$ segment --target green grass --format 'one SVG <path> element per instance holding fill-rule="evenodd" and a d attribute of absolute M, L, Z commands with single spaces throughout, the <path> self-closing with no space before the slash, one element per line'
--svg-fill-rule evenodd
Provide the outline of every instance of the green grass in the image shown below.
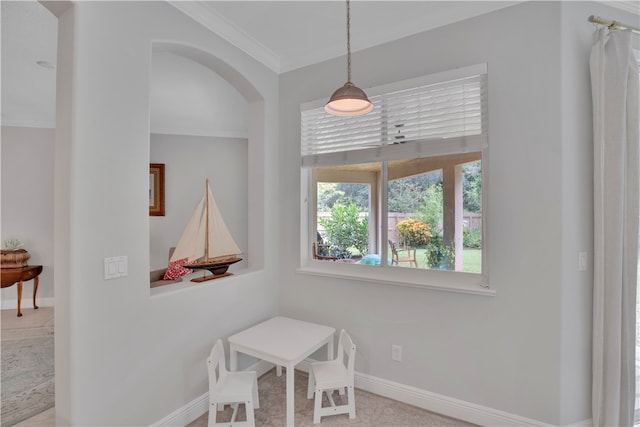
<path fill-rule="evenodd" d="M 475 249 L 465 248 L 463 251 L 463 272 L 476 273 L 481 274 L 482 256 L 482 249 Z M 416 254 L 417 262 L 419 268 L 427 269 L 426 254 L 426 249 L 420 248 L 416 248 Z M 353 247 L 348 250 L 354 255 L 360 255 L 360 253 Z M 409 263 L 403 262 L 400 266 L 409 267 Z M 389 246 L 388 249 L 389 257 L 391 257 L 391 249 Z M 406 255 L 405 251 L 401 256 Z"/>
<path fill-rule="evenodd" d="M 466 272 L 477 273 L 481 273 L 482 259 L 481 260 L 482 252 L 480 249 L 464 249 L 463 254 L 463 271 Z"/>
<path fill-rule="evenodd" d="M 478 249 L 473 249 L 465 248 L 463 251 L 463 271 L 473 273 L 481 273 L 481 267 L 482 263 L 481 258 L 482 254 L 482 250 Z M 416 255 L 417 261 L 419 268 L 427 268 L 426 255 L 426 249 L 417 248 Z M 410 265 L 407 263 L 403 263 L 400 265 L 408 267 Z"/>

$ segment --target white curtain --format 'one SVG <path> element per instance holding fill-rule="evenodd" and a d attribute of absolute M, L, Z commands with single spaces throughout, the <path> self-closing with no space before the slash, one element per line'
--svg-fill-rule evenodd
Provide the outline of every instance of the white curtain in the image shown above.
<path fill-rule="evenodd" d="M 590 59 L 593 105 L 594 151 L 594 287 L 593 310 L 593 373 L 592 406 L 594 426 L 633 426 L 635 391 L 635 329 L 636 283 L 638 255 L 639 131 L 639 82 L 637 64 L 631 50 L 631 31 L 596 29 Z"/>

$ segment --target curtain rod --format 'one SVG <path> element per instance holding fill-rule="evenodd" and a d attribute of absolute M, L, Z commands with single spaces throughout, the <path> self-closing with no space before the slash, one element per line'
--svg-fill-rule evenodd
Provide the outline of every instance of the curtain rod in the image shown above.
<path fill-rule="evenodd" d="M 596 16 L 592 15 L 588 17 L 588 21 L 597 24 L 604 25 L 610 28 L 627 29 L 631 30 L 633 33 L 640 34 L 640 28 L 633 27 L 613 20 L 609 20 Z"/>

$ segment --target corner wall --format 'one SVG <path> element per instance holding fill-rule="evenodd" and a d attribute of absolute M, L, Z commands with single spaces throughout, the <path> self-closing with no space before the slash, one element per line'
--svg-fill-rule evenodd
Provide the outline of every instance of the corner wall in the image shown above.
<path fill-rule="evenodd" d="M 57 110 L 55 205 L 56 213 L 56 421 L 58 425 L 150 425 L 204 394 L 207 389 L 206 357 L 217 338 L 224 338 L 278 312 L 275 271 L 276 251 L 267 250 L 265 242 L 274 242 L 278 208 L 265 209 L 264 201 L 277 199 L 277 101 L 278 76 L 164 2 L 76 2 L 59 17 L 58 101 Z M 249 246 L 253 257 L 251 272 L 150 297 L 149 269 L 148 164 L 150 160 L 149 98 L 151 51 L 153 40 L 176 42 L 228 65 L 227 73 L 239 76 L 255 95 L 249 102 L 247 194 Z M 113 280 L 103 280 L 103 258 L 128 255 L 128 276 Z"/>
<path fill-rule="evenodd" d="M 365 88 L 487 61 L 489 72 L 489 151 L 482 167 L 486 173 L 488 246 L 485 250 L 489 263 L 490 287 L 497 292 L 493 298 L 297 274 L 292 260 L 298 260 L 300 195 L 299 143 L 300 121 L 291 119 L 281 123 L 282 144 L 280 186 L 283 194 L 281 232 L 286 238 L 281 265 L 282 283 L 280 289 L 283 315 L 297 316 L 348 330 L 358 345 L 357 372 L 499 412 L 555 425 L 576 423 L 590 418 L 590 399 L 584 391 L 591 354 L 585 351 L 591 328 L 588 295 L 590 275 L 565 273 L 576 268 L 575 248 L 588 244 L 591 231 L 588 221 L 579 220 L 567 229 L 566 192 L 579 191 L 572 213 L 589 211 L 588 187 L 592 184 L 582 178 L 588 175 L 584 166 L 564 157 L 575 149 L 565 147 L 566 125 L 572 134 L 589 122 L 589 111 L 563 102 L 564 69 L 563 32 L 569 32 L 585 43 L 584 29 L 562 28 L 563 13 L 581 15 L 581 10 L 564 9 L 560 2 L 527 2 L 353 54 L 353 83 Z M 327 97 L 344 80 L 344 57 L 283 74 L 280 79 L 281 117 L 299 117 L 299 104 Z M 403 345 L 403 361 L 399 363 L 391 360 L 391 344 Z M 573 293 L 580 297 L 571 308 L 565 298 Z M 590 91 L 581 77 L 576 84 L 582 92 Z M 564 124 L 564 115 L 575 114 L 575 121 Z M 570 326 L 565 319 L 576 319 Z"/>
<path fill-rule="evenodd" d="M 561 328 L 563 332 L 560 343 L 561 355 L 561 415 L 562 425 L 580 419 L 581 414 L 588 413 L 591 418 L 592 344 L 593 245 L 593 153 L 591 87 L 589 59 L 595 26 L 586 20 L 591 14 L 633 25 L 640 25 L 640 18 L 602 3 L 562 1 L 561 6 L 561 33 L 559 39 L 561 44 L 562 148 L 563 167 L 562 172 L 562 251 L 563 263 L 561 300 L 562 306 Z M 578 271 L 578 254 L 581 250 L 587 252 L 587 271 Z M 640 43 L 640 37 L 633 37 L 636 48 Z"/>

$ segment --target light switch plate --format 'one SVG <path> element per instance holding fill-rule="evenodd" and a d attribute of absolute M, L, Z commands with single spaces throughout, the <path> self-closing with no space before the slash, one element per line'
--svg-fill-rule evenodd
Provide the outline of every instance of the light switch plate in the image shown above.
<path fill-rule="evenodd" d="M 127 256 L 119 256 L 117 257 L 110 257 L 104 258 L 104 279 L 107 280 L 128 276 L 128 261 Z"/>

